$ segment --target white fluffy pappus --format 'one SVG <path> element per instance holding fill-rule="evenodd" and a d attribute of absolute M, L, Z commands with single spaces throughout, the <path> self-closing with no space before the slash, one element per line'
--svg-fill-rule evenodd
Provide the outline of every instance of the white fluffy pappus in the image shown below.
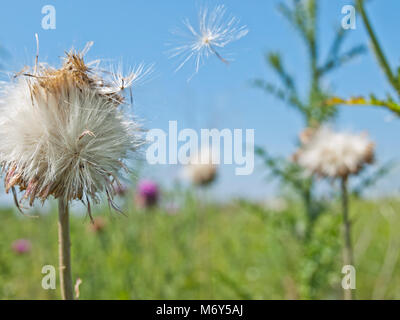
<path fill-rule="evenodd" d="M 335 132 L 327 127 L 322 127 L 311 133 L 307 128 L 307 139 L 303 139 L 304 143 L 297 152 L 293 156 L 295 162 L 306 169 L 309 173 L 332 178 L 342 177 L 345 178 L 353 174 L 357 174 L 365 165 L 373 162 L 374 158 L 374 143 L 370 141 L 368 137 L 365 133 L 357 134 L 353 134 L 345 132 Z"/>
<path fill-rule="evenodd" d="M 170 51 L 170 57 L 181 57 L 182 61 L 177 68 L 176 71 L 180 70 L 191 58 L 194 58 L 195 66 L 195 72 L 197 73 L 204 59 L 212 55 L 216 55 L 224 64 L 229 62 L 220 55 L 217 50 L 223 48 L 228 44 L 241 38 L 248 34 L 248 30 L 246 26 L 240 26 L 239 19 L 233 16 L 226 17 L 226 7 L 223 5 L 218 5 L 212 11 L 207 8 L 202 8 L 199 12 L 199 23 L 198 28 L 193 27 L 188 19 L 184 19 L 185 31 L 179 30 L 174 33 L 182 38 L 182 43 L 178 46 Z"/>
<path fill-rule="evenodd" d="M 129 69 L 124 75 L 122 62 L 117 67 L 111 66 L 110 68 L 109 77 L 105 79 L 107 85 L 105 86 L 101 81 L 100 84 L 99 89 L 102 93 L 106 94 L 117 93 L 121 92 L 127 88 L 131 88 L 132 86 L 137 85 L 143 83 L 153 74 L 154 70 L 154 64 L 146 65 L 142 63 Z"/>
<path fill-rule="evenodd" d="M 212 157 L 214 153 L 208 148 L 203 148 L 191 156 L 188 163 L 184 167 L 183 171 L 183 175 L 192 183 L 199 186 L 205 186 L 211 184 L 215 179 L 217 175 L 217 165 L 212 161 Z"/>
<path fill-rule="evenodd" d="M 6 191 L 12 190 L 16 203 L 19 208 L 15 187 L 19 186 L 20 191 L 24 191 L 23 199 L 28 199 L 31 206 L 37 198 L 44 202 L 51 194 L 56 198 L 62 198 L 66 201 L 79 200 L 86 204 L 90 214 L 90 201 L 98 202 L 100 193 L 105 193 L 110 204 L 115 208 L 112 200 L 115 193 L 114 185 L 119 183 L 122 169 L 127 167 L 123 164 L 142 143 L 141 133 L 135 120 L 130 120 L 120 107 L 124 102 L 124 96 L 119 93 L 104 93 L 107 84 L 91 69 L 83 62 L 83 54 L 71 52 L 67 54 L 61 69 L 55 69 L 42 65 L 31 74 L 26 74 L 15 83 L 9 83 L 3 86 L 3 94 L 0 104 L 0 160 L 5 176 L 4 180 Z M 103 88 L 99 88 L 99 83 L 103 83 Z"/>

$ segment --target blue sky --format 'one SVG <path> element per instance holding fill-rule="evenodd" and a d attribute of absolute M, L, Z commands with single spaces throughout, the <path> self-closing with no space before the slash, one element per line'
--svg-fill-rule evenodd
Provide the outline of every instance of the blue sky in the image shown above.
<path fill-rule="evenodd" d="M 0 42 L 8 51 L 10 56 L 4 63 L 8 71 L 18 71 L 24 64 L 32 64 L 36 49 L 34 34 L 38 32 L 40 41 L 40 60 L 55 64 L 59 64 L 59 57 L 71 47 L 83 48 L 86 42 L 95 41 L 87 59 L 112 59 L 116 62 L 123 60 L 124 64 L 155 63 L 155 72 L 148 82 L 134 90 L 134 111 L 142 119 L 146 128 L 157 128 L 168 129 L 168 120 L 177 120 L 180 129 L 187 127 L 198 129 L 208 127 L 254 129 L 256 144 L 265 147 L 274 154 L 287 156 L 293 151 L 297 134 L 304 125 L 297 113 L 249 84 L 252 79 L 261 77 L 275 82 L 276 78 L 264 62 L 264 53 L 271 50 L 282 53 L 286 65 L 304 90 L 307 81 L 306 52 L 302 42 L 292 28 L 275 8 L 280 1 L 268 0 L 184 1 L 172 0 L 118 1 L 29 1 L 2 1 L 0 13 Z M 195 67 L 188 63 L 179 73 L 173 73 L 178 61 L 168 59 L 166 44 L 175 38 L 170 32 L 173 28 L 182 26 L 184 17 L 196 22 L 198 7 L 208 3 L 225 4 L 230 12 L 248 26 L 249 32 L 247 36 L 230 45 L 228 49 L 235 61 L 227 66 L 212 56 L 191 81 L 186 82 Z M 392 158 L 399 158 L 399 143 L 400 121 L 392 118 L 389 112 L 375 108 L 355 109 L 342 107 L 336 127 L 358 131 L 367 130 L 376 143 L 379 162 Z M 391 91 L 372 54 L 368 53 L 331 75 L 326 82 L 337 94 L 343 96 L 373 92 L 379 96 Z M 397 39 L 399 1 L 393 0 L 380 1 L 374 0 L 366 6 L 390 62 L 400 64 L 400 43 Z M 257 162 L 254 172 L 251 176 L 234 176 L 234 166 L 224 166 L 214 190 L 223 197 L 236 195 L 262 198 L 272 194 L 275 189 L 273 183 L 264 181 L 265 169 Z M 319 35 L 322 40 L 322 53 L 326 52 L 331 42 L 333 31 L 341 22 L 341 7 L 352 2 L 339 0 L 334 1 L 320 0 L 321 9 Z M 179 177 L 180 166 L 159 166 L 144 169 L 142 174 L 156 179 L 167 185 Z M 56 30 L 45 30 L 41 29 L 42 7 L 48 3 L 56 7 Z M 360 43 L 368 43 L 361 20 L 357 20 L 357 30 L 351 30 L 344 48 Z M 400 176 L 397 172 L 378 187 L 375 191 L 391 191 L 397 188 Z"/>

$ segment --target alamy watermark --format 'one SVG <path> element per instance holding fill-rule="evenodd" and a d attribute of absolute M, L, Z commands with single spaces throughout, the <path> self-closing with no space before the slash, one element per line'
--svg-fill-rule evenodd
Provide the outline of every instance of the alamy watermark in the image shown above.
<path fill-rule="evenodd" d="M 341 22 L 342 28 L 347 30 L 350 29 L 356 29 L 356 11 L 354 6 L 352 5 L 344 5 L 342 8 L 341 13 L 346 15 L 342 18 Z"/>
<path fill-rule="evenodd" d="M 56 29 L 56 10 L 54 6 L 52 5 L 46 5 L 42 7 L 41 13 L 45 15 L 42 19 L 41 24 L 42 28 L 45 30 L 52 29 Z"/>
<path fill-rule="evenodd" d="M 342 283 L 341 284 L 343 289 L 348 290 L 352 290 L 356 289 L 356 270 L 354 266 L 350 265 L 344 265 L 342 269 L 342 274 L 346 274 L 345 275 L 342 279 Z"/>
<path fill-rule="evenodd" d="M 42 279 L 42 283 L 41 284 L 43 289 L 47 290 L 52 289 L 56 289 L 56 270 L 54 266 L 50 265 L 46 265 L 42 267 L 42 274 L 45 274 Z"/>
<path fill-rule="evenodd" d="M 249 175 L 253 173 L 254 167 L 254 129 L 246 129 L 243 135 L 243 129 L 200 129 L 200 136 L 194 129 L 186 128 L 178 131 L 178 125 L 177 121 L 169 121 L 168 133 L 161 129 L 152 129 L 148 131 L 146 140 L 149 142 L 146 152 L 146 159 L 149 164 L 188 164 L 193 156 L 201 150 L 207 149 L 211 150 L 212 164 L 221 164 L 236 165 L 235 172 L 236 175 Z M 201 159 L 200 163 L 210 163 L 209 157 L 205 157 Z"/>

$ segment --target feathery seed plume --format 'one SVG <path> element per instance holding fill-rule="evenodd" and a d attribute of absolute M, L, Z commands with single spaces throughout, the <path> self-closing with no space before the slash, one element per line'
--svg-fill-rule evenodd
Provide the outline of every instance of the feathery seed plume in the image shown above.
<path fill-rule="evenodd" d="M 147 66 L 143 63 L 141 63 L 135 67 L 129 69 L 125 76 L 124 73 L 122 64 L 119 64 L 117 68 L 111 65 L 111 70 L 109 73 L 110 76 L 106 79 L 107 85 L 104 86 L 103 80 L 100 82 L 99 91 L 105 94 L 113 94 L 121 92 L 125 89 L 131 87 L 144 81 L 149 76 L 153 73 L 154 69 L 154 64 L 148 65 Z"/>
<path fill-rule="evenodd" d="M 199 13 L 199 25 L 197 29 L 190 23 L 188 19 L 184 19 L 185 31 L 174 32 L 185 40 L 182 44 L 170 51 L 172 57 L 180 57 L 182 60 L 176 71 L 180 70 L 191 58 L 194 58 L 195 64 L 195 73 L 197 73 L 204 59 L 208 58 L 210 55 L 214 55 L 224 63 L 228 63 L 228 61 L 220 55 L 219 50 L 223 48 L 228 44 L 241 38 L 248 34 L 248 27 L 239 25 L 240 20 L 233 16 L 229 16 L 226 20 L 226 6 L 219 5 L 209 12 L 208 8 L 202 8 Z"/>

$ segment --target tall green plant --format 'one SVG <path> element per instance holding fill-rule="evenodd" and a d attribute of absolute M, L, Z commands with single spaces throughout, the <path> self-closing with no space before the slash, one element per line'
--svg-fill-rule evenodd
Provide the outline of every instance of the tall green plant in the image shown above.
<path fill-rule="evenodd" d="M 343 51 L 343 44 L 347 33 L 342 28 L 338 28 L 332 41 L 326 58 L 321 56 L 321 43 L 318 31 L 318 1 L 314 0 L 303 1 L 292 0 L 287 3 L 281 3 L 278 9 L 294 28 L 303 41 L 307 50 L 308 70 L 308 85 L 305 92 L 300 92 L 293 76 L 287 70 L 284 64 L 282 56 L 276 52 L 268 52 L 265 57 L 267 63 L 279 78 L 281 85 L 277 85 L 268 80 L 256 79 L 254 85 L 281 100 L 298 112 L 302 119 L 305 127 L 316 127 L 335 118 L 337 114 L 337 109 L 334 103 L 330 109 L 325 107 L 326 101 L 333 96 L 323 85 L 323 81 L 328 75 L 365 51 L 364 46 L 358 45 Z M 256 153 L 263 159 L 273 176 L 280 180 L 282 184 L 290 186 L 301 198 L 305 207 L 307 223 L 306 238 L 310 236 L 314 222 L 323 211 L 324 205 L 316 199 L 314 188 L 315 183 L 313 177 L 306 177 L 302 169 L 290 161 L 280 157 L 275 157 L 259 146 Z"/>

